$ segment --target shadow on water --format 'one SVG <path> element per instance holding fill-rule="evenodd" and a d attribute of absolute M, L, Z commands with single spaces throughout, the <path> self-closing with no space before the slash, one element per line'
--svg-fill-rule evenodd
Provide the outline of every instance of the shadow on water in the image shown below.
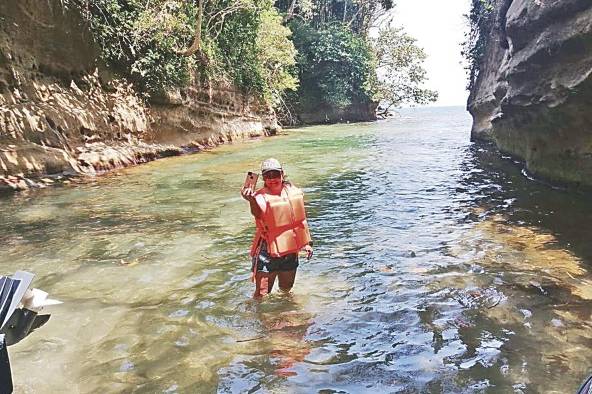
<path fill-rule="evenodd" d="M 218 392 L 230 393 L 241 392 L 255 392 L 259 390 L 277 390 L 281 388 L 286 378 L 297 375 L 293 368 L 295 364 L 303 361 L 310 352 L 311 346 L 305 338 L 307 331 L 313 322 L 314 315 L 303 310 L 302 306 L 293 294 L 283 294 L 273 293 L 263 302 L 254 299 L 249 304 L 249 309 L 253 313 L 250 324 L 256 326 L 256 335 L 251 338 L 242 338 L 235 340 L 240 348 L 239 355 L 226 367 L 218 371 L 219 381 L 217 388 Z"/>
<path fill-rule="evenodd" d="M 568 249 L 582 259 L 586 265 L 592 264 L 592 244 L 588 235 L 592 233 L 592 212 L 590 208 L 591 194 L 566 190 L 529 179 L 522 169 L 523 164 L 508 156 L 501 154 L 492 144 L 473 144 L 471 148 L 470 160 L 466 164 L 467 176 L 463 183 L 467 190 L 482 189 L 484 184 L 492 186 L 479 195 L 478 201 L 487 214 L 503 214 L 509 222 L 517 225 L 538 227 L 549 232 L 557 239 L 558 247 Z M 477 167 L 480 171 L 469 171 Z"/>
<path fill-rule="evenodd" d="M 463 308 L 463 313 L 456 317 L 457 335 L 466 350 L 454 363 L 459 368 L 454 380 L 458 385 L 478 391 L 493 387 L 501 392 L 573 392 L 592 367 L 592 359 L 578 350 L 592 345 L 589 320 L 592 312 L 591 276 L 589 270 L 592 259 L 590 196 L 582 193 L 572 193 L 526 178 L 518 162 L 503 155 L 490 145 L 472 144 L 468 150 L 457 192 L 467 209 L 458 224 L 471 226 L 463 241 L 448 244 L 445 254 L 461 261 L 467 272 L 462 274 L 451 273 L 450 267 L 431 271 L 435 280 L 431 285 L 435 292 L 457 301 Z M 441 328 L 434 329 L 434 312 L 423 323 L 432 329 L 435 341 L 441 346 Z"/>

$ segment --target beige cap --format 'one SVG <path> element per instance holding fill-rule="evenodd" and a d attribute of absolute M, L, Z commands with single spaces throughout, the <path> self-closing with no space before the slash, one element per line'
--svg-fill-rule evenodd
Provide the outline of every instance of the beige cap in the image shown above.
<path fill-rule="evenodd" d="M 283 171 L 280 163 L 277 159 L 273 158 L 269 158 L 265 160 L 264 160 L 261 165 L 261 173 L 263 174 L 266 172 L 275 170 L 276 171 Z"/>

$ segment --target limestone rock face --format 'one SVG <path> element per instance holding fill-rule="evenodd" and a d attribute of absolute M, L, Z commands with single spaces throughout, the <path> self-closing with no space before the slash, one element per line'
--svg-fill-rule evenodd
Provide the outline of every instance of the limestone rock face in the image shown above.
<path fill-rule="evenodd" d="M 206 145 L 210 146 L 244 138 L 277 133 L 280 129 L 274 111 L 259 100 L 241 93 L 233 86 L 221 84 L 214 86 L 203 86 L 195 83 L 191 86 L 180 90 L 170 90 L 165 97 L 152 98 L 150 111 L 152 116 L 151 130 L 146 134 L 146 140 L 160 144 L 173 144 L 179 146 L 195 146 Z"/>
<path fill-rule="evenodd" d="M 47 174 L 93 174 L 191 150 L 195 150 L 232 140 L 275 133 L 279 128 L 274 112 L 255 98 L 247 96 L 230 85 L 202 86 L 196 83 L 186 89 L 168 92 L 165 97 L 156 97 L 147 102 L 126 81 L 113 78 L 99 60 L 98 51 L 83 20 L 75 10 L 64 9 L 61 0 L 1 0 L 0 5 L 0 188 L 22 189 L 34 185 Z"/>
<path fill-rule="evenodd" d="M 355 103 L 343 109 L 339 109 L 328 105 L 323 105 L 308 109 L 298 108 L 298 117 L 301 122 L 305 124 L 320 124 L 331 123 L 354 122 L 374 121 L 377 120 L 376 110 L 379 102 L 368 102 L 364 103 Z"/>
<path fill-rule="evenodd" d="M 495 21 L 489 37 L 480 73 L 469 97 L 468 108 L 474 120 L 471 136 L 473 140 L 493 140 L 503 152 L 507 152 L 524 160 L 529 171 L 538 176 L 548 179 L 588 187 L 592 185 L 592 2 L 588 0 L 495 0 Z"/>

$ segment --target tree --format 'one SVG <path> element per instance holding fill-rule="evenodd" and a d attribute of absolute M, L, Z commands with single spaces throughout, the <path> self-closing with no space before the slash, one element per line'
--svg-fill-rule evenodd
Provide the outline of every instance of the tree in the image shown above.
<path fill-rule="evenodd" d="M 222 27 L 227 16 L 235 12 L 248 9 L 252 10 L 256 8 L 254 4 L 248 0 L 236 0 L 227 5 L 225 2 L 213 0 L 197 0 L 197 7 L 195 19 L 195 24 L 192 43 L 189 48 L 182 50 L 175 50 L 176 53 L 182 56 L 190 56 L 197 55 L 198 59 L 203 65 L 207 65 L 209 61 L 208 57 L 202 48 L 202 36 L 204 28 L 204 13 L 209 13 L 206 15 L 205 32 L 211 36 L 217 37 L 222 30 Z M 209 3 L 210 7 L 206 8 Z"/>
<path fill-rule="evenodd" d="M 286 11 L 282 22 L 286 23 L 295 17 L 306 19 L 310 16 L 314 6 L 313 0 L 289 0 Z M 281 5 L 281 1 L 276 2 L 276 6 L 278 9 L 282 9 Z"/>
<path fill-rule="evenodd" d="M 176 50 L 177 53 L 183 56 L 190 56 L 198 52 L 203 55 L 203 52 L 201 48 L 202 42 L 201 35 L 202 37 L 202 27 L 204 8 L 204 0 L 198 0 L 198 6 L 195 26 L 194 31 L 194 36 L 193 41 L 191 46 L 185 50 Z"/>
<path fill-rule="evenodd" d="M 379 21 L 388 14 L 394 5 L 393 0 L 276 0 L 275 5 L 280 11 L 285 13 L 284 23 L 296 17 L 298 17 L 310 23 L 317 29 L 322 29 L 331 24 L 338 22 L 350 27 L 354 33 L 366 36 L 371 27 L 377 26 Z"/>
<path fill-rule="evenodd" d="M 422 65 L 426 57 L 424 50 L 416 45 L 416 40 L 404 32 L 402 28 L 387 27 L 380 30 L 374 46 L 377 59 L 377 73 L 379 81 L 378 92 L 379 98 L 386 103 L 385 114 L 392 107 L 396 107 L 406 103 L 417 104 L 426 104 L 437 100 L 438 93 L 421 87 L 426 78 L 426 72 Z"/>
<path fill-rule="evenodd" d="M 296 83 L 289 75 L 294 65 L 295 53 L 289 37 L 289 32 L 281 23 L 281 18 L 274 9 L 272 0 L 62 0 L 65 6 L 79 9 L 88 22 L 95 41 L 101 49 L 101 55 L 106 64 L 118 74 L 127 78 L 143 91 L 157 97 L 170 88 L 187 86 L 197 79 L 204 82 L 231 83 L 245 92 L 269 99 L 277 96 L 280 90 L 294 87 Z M 270 46 L 262 50 L 263 45 Z"/>
<path fill-rule="evenodd" d="M 282 18 L 275 8 L 271 8 L 261 13 L 261 25 L 257 34 L 258 62 L 261 68 L 260 73 L 265 81 L 264 96 L 267 101 L 275 105 L 281 103 L 284 90 L 295 90 L 298 85 L 298 80 L 289 70 L 295 66 L 296 49 L 290 39 L 291 33 L 289 28 L 282 25 Z"/>

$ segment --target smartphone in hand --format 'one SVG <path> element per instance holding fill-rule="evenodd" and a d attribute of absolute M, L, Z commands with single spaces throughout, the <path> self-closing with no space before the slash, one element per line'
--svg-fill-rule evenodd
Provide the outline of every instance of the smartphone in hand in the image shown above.
<path fill-rule="evenodd" d="M 256 186 L 259 175 L 259 174 L 252 172 L 249 171 L 246 176 L 245 182 L 243 188 L 249 188 L 254 191 L 256 190 Z"/>

